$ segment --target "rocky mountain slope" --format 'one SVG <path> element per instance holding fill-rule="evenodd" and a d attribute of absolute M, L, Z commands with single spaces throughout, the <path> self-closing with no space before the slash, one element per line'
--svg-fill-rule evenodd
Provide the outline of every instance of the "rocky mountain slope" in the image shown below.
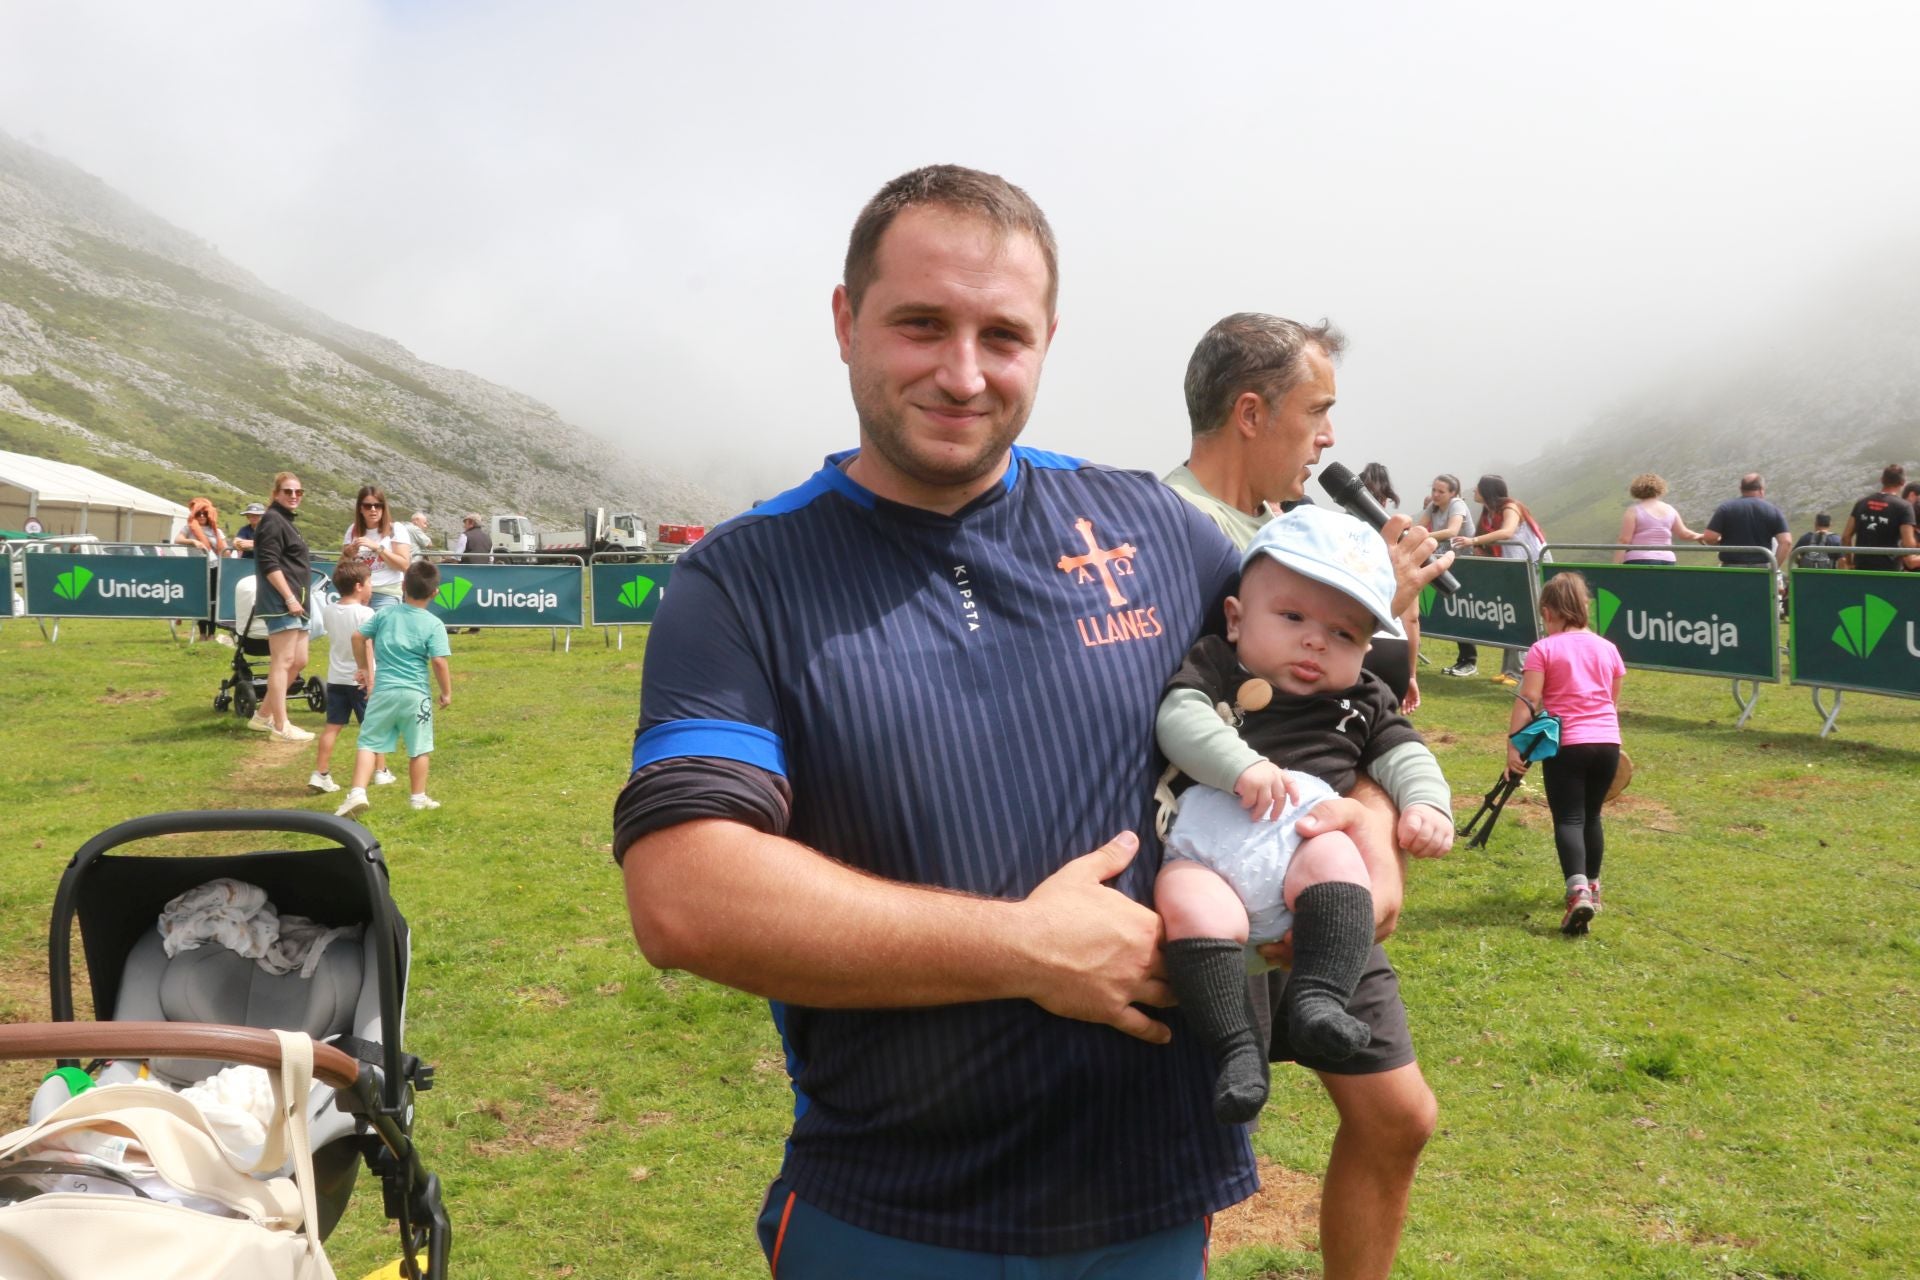
<path fill-rule="evenodd" d="M 1856 499 L 1876 487 L 1884 464 L 1899 461 L 1920 480 L 1920 253 L 1881 255 L 1749 348 L 1725 354 L 1717 365 L 1676 369 L 1591 423 L 1572 440 L 1509 472 L 1514 491 L 1532 506 L 1552 539 L 1613 542 L 1631 478 L 1644 471 L 1658 472 L 1670 485 L 1669 498 L 1693 527 L 1702 527 L 1718 502 L 1736 495 L 1740 474 L 1757 470 L 1767 478 L 1767 496 L 1783 508 L 1797 537 L 1821 510 L 1831 513 L 1838 531 Z"/>
<path fill-rule="evenodd" d="M 276 469 L 297 470 L 310 492 L 306 507 L 350 516 L 350 497 L 361 483 L 381 483 L 400 512 L 428 508 L 441 526 L 454 526 L 458 512 L 518 510 L 552 525 L 575 524 L 586 505 L 639 511 L 652 520 L 711 520 L 726 514 L 723 502 L 686 480 L 641 470 L 537 401 L 468 373 L 428 364 L 387 338 L 349 327 L 272 290 L 206 245 L 62 160 L 0 134 L 0 448 L 88 465 L 178 501 L 203 492 L 227 509 L 263 495 Z"/>

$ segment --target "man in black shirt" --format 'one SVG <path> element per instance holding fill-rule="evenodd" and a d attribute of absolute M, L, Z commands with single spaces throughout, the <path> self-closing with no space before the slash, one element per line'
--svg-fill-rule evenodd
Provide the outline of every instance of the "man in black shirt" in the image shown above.
<path fill-rule="evenodd" d="M 1901 496 L 1901 488 L 1905 480 L 1905 470 L 1901 464 L 1893 463 L 1883 469 L 1880 490 L 1864 497 L 1854 504 L 1841 541 L 1848 547 L 1920 549 L 1920 542 L 1916 542 L 1915 511 L 1910 502 Z M 1900 557 L 1878 556 L 1846 558 L 1847 567 L 1879 570 L 1920 569 L 1920 555 Z"/>
<path fill-rule="evenodd" d="M 1749 473 L 1741 478 L 1739 497 L 1722 503 L 1711 516 L 1702 539 L 1707 544 L 1734 547 L 1772 547 L 1771 557 L 1756 551 L 1727 550 L 1720 553 L 1719 558 L 1722 565 L 1745 565 L 1786 564 L 1790 551 L 1790 536 L 1786 518 L 1778 507 L 1764 498 L 1765 488 L 1763 477 L 1757 473 Z"/>

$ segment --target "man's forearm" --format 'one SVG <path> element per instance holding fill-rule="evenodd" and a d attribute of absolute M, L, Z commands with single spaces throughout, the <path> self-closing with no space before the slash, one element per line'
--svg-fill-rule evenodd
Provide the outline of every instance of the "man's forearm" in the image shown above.
<path fill-rule="evenodd" d="M 1028 996 L 1017 976 L 1027 964 L 1023 905 L 884 880 L 834 861 L 800 844 L 721 819 L 685 823 L 647 835 L 628 848 L 622 866 L 635 933 L 646 958 L 658 967 L 683 969 L 754 994 L 813 1007 L 907 1007 Z"/>
<path fill-rule="evenodd" d="M 1376 909 L 1376 941 L 1382 941 L 1394 931 L 1403 899 L 1405 854 L 1398 848 L 1395 836 L 1398 815 L 1389 796 L 1375 781 L 1362 775 L 1349 795 L 1365 809 L 1366 821 L 1349 831 L 1369 872 Z"/>

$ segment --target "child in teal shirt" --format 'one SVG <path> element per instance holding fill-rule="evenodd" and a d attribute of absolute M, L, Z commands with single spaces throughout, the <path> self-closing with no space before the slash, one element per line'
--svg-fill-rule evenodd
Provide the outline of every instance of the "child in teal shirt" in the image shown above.
<path fill-rule="evenodd" d="M 434 702 L 428 672 L 439 687 L 439 707 L 451 705 L 450 650 L 446 628 L 426 607 L 438 587 L 439 573 L 432 561 L 416 560 L 407 568 L 403 582 L 404 607 L 377 611 L 364 621 L 352 638 L 358 684 L 372 688 L 360 730 L 351 791 L 336 812 L 341 817 L 354 817 L 371 807 L 365 790 L 372 777 L 377 755 L 395 751 L 403 737 L 408 750 L 412 809 L 425 810 L 441 807 L 426 792 L 433 737 Z M 377 671 L 377 678 L 369 672 L 369 654 Z"/>

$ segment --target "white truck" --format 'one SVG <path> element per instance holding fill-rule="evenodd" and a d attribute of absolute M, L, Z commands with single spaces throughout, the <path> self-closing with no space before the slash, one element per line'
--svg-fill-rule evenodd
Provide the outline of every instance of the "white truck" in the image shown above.
<path fill-rule="evenodd" d="M 636 513 L 620 512 L 608 518 L 603 508 L 585 510 L 582 524 L 579 528 L 542 532 L 525 516 L 511 513 L 493 514 L 488 521 L 493 550 L 497 553 L 586 557 L 594 553 L 613 551 L 644 552 L 649 550 L 646 519 Z"/>

